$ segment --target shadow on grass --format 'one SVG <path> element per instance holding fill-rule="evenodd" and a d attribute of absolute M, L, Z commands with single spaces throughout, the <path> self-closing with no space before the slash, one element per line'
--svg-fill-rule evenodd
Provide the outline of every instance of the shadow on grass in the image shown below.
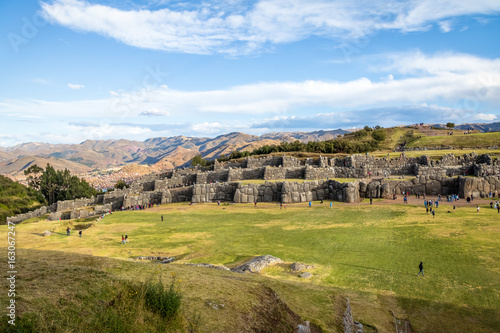
<path fill-rule="evenodd" d="M 500 309 L 495 309 L 465 305 L 461 306 L 454 304 L 423 299 L 402 297 L 397 297 L 398 305 L 405 310 L 406 314 L 410 321 L 414 332 L 430 332 L 434 333 L 447 332 L 492 332 L 490 333 L 500 332 Z"/>

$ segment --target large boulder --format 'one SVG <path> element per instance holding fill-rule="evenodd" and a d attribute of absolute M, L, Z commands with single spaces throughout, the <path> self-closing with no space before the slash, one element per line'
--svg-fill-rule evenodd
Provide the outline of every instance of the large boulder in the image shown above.
<path fill-rule="evenodd" d="M 267 267 L 279 263 L 284 262 L 280 259 L 271 255 L 265 255 L 263 256 L 255 257 L 248 262 L 242 265 L 235 268 L 231 269 L 233 272 L 244 273 L 258 273 L 263 269 Z"/>

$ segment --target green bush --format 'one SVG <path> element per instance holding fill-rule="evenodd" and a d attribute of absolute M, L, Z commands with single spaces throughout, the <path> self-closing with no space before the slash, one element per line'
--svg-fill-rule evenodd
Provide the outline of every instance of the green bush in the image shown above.
<path fill-rule="evenodd" d="M 166 320 L 170 320 L 174 318 L 178 312 L 181 304 L 182 296 L 181 292 L 176 286 L 176 277 L 173 272 L 170 285 L 167 289 L 161 281 L 161 274 L 158 282 L 150 281 L 146 282 L 145 291 L 145 303 L 147 308 L 156 313 Z"/>
<path fill-rule="evenodd" d="M 372 138 L 375 140 L 380 142 L 385 140 L 386 138 L 386 132 L 382 129 L 377 129 L 372 132 Z"/>

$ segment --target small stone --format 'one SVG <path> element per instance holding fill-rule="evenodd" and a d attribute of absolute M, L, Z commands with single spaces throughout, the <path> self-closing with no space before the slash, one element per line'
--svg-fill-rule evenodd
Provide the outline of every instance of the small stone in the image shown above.
<path fill-rule="evenodd" d="M 43 235 L 46 236 L 51 236 L 51 232 L 49 231 L 44 231 Z"/>
<path fill-rule="evenodd" d="M 313 277 L 313 274 L 308 272 L 305 272 L 301 274 L 300 277 L 303 278 L 307 279 Z"/>

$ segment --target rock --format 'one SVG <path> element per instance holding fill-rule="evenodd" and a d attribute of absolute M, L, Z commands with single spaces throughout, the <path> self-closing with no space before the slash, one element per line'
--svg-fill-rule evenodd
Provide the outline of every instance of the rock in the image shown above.
<path fill-rule="evenodd" d="M 310 326 L 310 325 L 309 321 L 305 321 L 304 324 L 299 324 L 297 327 L 297 333 L 311 333 Z"/>
<path fill-rule="evenodd" d="M 46 236 L 51 236 L 51 232 L 49 231 L 44 231 L 43 235 Z"/>
<path fill-rule="evenodd" d="M 302 263 L 293 263 L 290 265 L 290 269 L 293 271 L 302 271 L 307 269 L 314 268 L 314 266 L 310 265 L 306 265 Z"/>
<path fill-rule="evenodd" d="M 241 273 L 247 273 L 249 272 L 254 273 L 259 272 L 263 269 L 267 267 L 279 263 L 284 262 L 280 259 L 271 255 L 265 255 L 263 256 L 256 257 L 244 264 L 235 268 L 231 269 L 231 271 Z"/>
<path fill-rule="evenodd" d="M 307 279 L 313 277 L 313 274 L 308 272 L 305 272 L 301 274 L 300 277 L 303 278 Z"/>
<path fill-rule="evenodd" d="M 221 270 L 230 270 L 230 269 L 224 266 L 217 266 L 212 264 L 204 263 L 198 263 L 200 264 L 192 263 L 186 263 L 185 265 L 195 266 L 200 267 L 216 269 Z"/>
<path fill-rule="evenodd" d="M 163 264 L 167 264 L 173 262 L 175 259 L 175 257 L 171 257 L 164 259 L 160 262 Z"/>

